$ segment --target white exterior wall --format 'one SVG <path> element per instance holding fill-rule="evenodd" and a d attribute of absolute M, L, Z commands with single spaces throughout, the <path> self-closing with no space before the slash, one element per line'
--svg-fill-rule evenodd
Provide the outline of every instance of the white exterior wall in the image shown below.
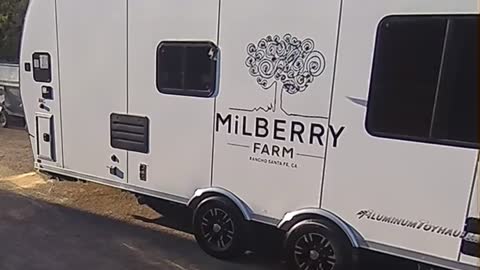
<path fill-rule="evenodd" d="M 60 68 L 60 89 L 61 93 L 64 155 L 64 168 L 73 171 L 95 176 L 114 181 L 126 182 L 127 164 L 126 151 L 112 148 L 110 144 L 110 113 L 126 113 L 127 101 L 126 29 L 127 11 L 126 0 L 104 0 L 100 1 L 92 0 L 63 0 L 57 1 Z M 109 166 L 116 166 L 126 175 L 123 179 L 109 173 Z M 120 162 L 114 163 L 111 159 L 111 155 L 116 155 Z"/>
<path fill-rule="evenodd" d="M 149 116 L 150 122 L 150 153 L 146 155 L 141 153 L 129 152 L 129 184 L 163 192 L 188 200 L 194 193 L 196 189 L 210 186 L 211 178 L 210 174 L 211 168 L 214 98 L 198 98 L 161 94 L 156 87 L 156 54 L 157 48 L 161 41 L 170 40 L 189 40 L 212 41 L 216 44 L 219 1 L 215 0 L 200 1 L 196 0 L 181 1 L 173 0 L 129 0 L 129 7 L 128 41 L 129 69 L 129 97 L 129 114 Z M 148 164 L 147 182 L 139 180 L 139 167 L 141 163 Z"/>
<path fill-rule="evenodd" d="M 319 207 L 325 153 L 326 134 L 328 127 L 328 116 L 334 68 L 335 50 L 340 8 L 340 2 L 336 0 L 320 1 L 297 1 L 275 0 L 264 1 L 245 0 L 222 2 L 220 45 L 222 57 L 221 69 L 220 92 L 217 101 L 216 113 L 224 117 L 232 116 L 232 132 L 228 133 L 228 125 L 220 124 L 215 136 L 214 171 L 213 185 L 221 187 L 231 191 L 248 204 L 256 214 L 271 218 L 280 219 L 289 211 L 306 207 Z M 254 44 L 258 49 L 261 39 L 277 36 L 291 51 L 282 56 L 276 52 L 283 62 L 293 66 L 286 55 L 295 51 L 290 47 L 292 41 L 284 41 L 287 34 L 301 42 L 310 39 L 314 50 L 321 54 L 325 59 L 315 58 L 316 53 L 306 56 L 298 68 L 305 71 L 311 63 L 316 62 L 324 66 L 310 73 L 314 80 L 303 90 L 291 95 L 283 90 L 281 99 L 275 96 L 275 90 L 281 91 L 284 84 L 279 79 L 269 78 L 269 74 L 252 76 L 250 69 L 246 64 L 249 44 Z M 256 117 L 261 117 L 268 120 L 269 135 L 265 138 L 255 135 L 255 125 Z M 297 136 L 291 139 L 291 123 L 295 121 L 304 123 L 303 144 Z M 272 73 L 273 68 L 284 75 L 288 75 L 278 68 L 279 60 L 262 62 L 258 61 L 256 65 L 261 69 L 266 67 L 271 70 L 264 73 Z M 311 124 L 320 125 L 315 131 L 319 133 L 324 129 L 321 145 L 316 138 L 310 145 Z M 254 135 L 242 135 L 244 126 L 240 123 L 238 135 L 234 133 L 236 116 L 241 123 L 246 120 L 245 131 Z M 268 89 L 263 89 L 257 82 L 257 78 L 267 78 L 268 84 L 277 83 Z M 273 128 L 275 119 L 281 121 L 278 125 L 283 130 L 276 134 L 280 139 L 274 139 Z M 278 155 L 272 154 L 274 146 L 281 149 Z M 272 42 L 275 50 L 283 50 Z M 275 103 L 279 107 L 273 112 Z M 269 154 L 263 151 L 265 146 Z"/>
<path fill-rule="evenodd" d="M 337 68 L 331 121 L 337 125 L 347 126 L 340 145 L 337 149 L 329 148 L 327 156 L 327 167 L 322 202 L 322 207 L 340 216 L 358 231 L 368 241 L 399 247 L 452 260 L 457 260 L 461 239 L 430 232 L 359 218 L 357 213 L 362 210 L 372 210 L 379 214 L 417 221 L 423 221 L 457 230 L 463 229 L 478 150 L 411 142 L 373 137 L 366 132 L 365 125 L 366 108 L 350 101 L 348 97 L 367 100 L 377 26 L 383 17 L 394 14 L 466 14 L 478 13 L 477 1 L 458 1 L 452 0 L 436 1 L 433 6 L 431 1 L 407 0 L 392 2 L 373 0 L 363 1 L 345 0 L 343 9 Z"/>
<path fill-rule="evenodd" d="M 358 218 L 361 210 L 371 210 L 378 214 L 418 221 L 459 230 L 463 228 L 472 186 L 477 150 L 377 138 L 368 134 L 365 129 L 365 107 L 352 103 L 349 97 L 367 100 L 377 24 L 384 16 L 396 14 L 479 14 L 476 0 L 454 1 L 405 0 L 387 3 L 380 0 L 306 1 L 269 0 L 261 1 L 247 0 L 241 1 L 215 0 L 195 1 L 155 0 L 57 1 L 57 8 L 54 0 L 31 0 L 24 33 L 21 62 L 31 62 L 31 53 L 47 51 L 52 55 L 53 81 L 50 85 L 59 96 L 49 103 L 55 124 L 57 162 L 41 162 L 58 171 L 135 191 L 171 195 L 186 200 L 199 188 L 214 186 L 229 190 L 246 203 L 256 215 L 273 221 L 282 219 L 285 213 L 307 207 L 321 207 L 339 216 L 355 229 L 369 242 L 389 245 L 454 261 L 459 259 L 460 239 L 415 229 Z M 157 91 L 155 83 L 156 47 L 163 40 L 193 40 L 212 41 L 220 47 L 219 96 L 207 99 L 163 95 Z M 323 66 L 304 90 L 294 94 L 282 93 L 282 105 L 274 111 L 275 87 L 263 89 L 247 66 L 248 46 L 270 36 L 283 39 L 287 33 L 303 42 L 312 39 L 315 53 L 307 52 L 304 65 L 315 54 Z M 111 112 L 147 116 L 150 120 L 150 154 L 141 154 L 110 148 L 109 118 Z M 33 135 L 41 84 L 33 82 L 32 74 L 21 71 L 22 94 L 27 122 Z M 271 128 L 275 120 L 280 120 L 280 138 L 255 138 L 241 133 L 254 132 L 255 117 L 265 118 Z M 238 132 L 228 132 L 228 126 L 221 124 L 217 133 L 214 123 L 218 113 L 223 117 L 232 114 L 231 127 L 234 131 L 238 115 Z M 274 146 L 294 152 L 272 158 L 261 151 L 266 144 L 271 154 Z M 292 133 L 292 122 L 301 122 L 305 128 L 302 139 Z M 111 176 L 108 167 L 116 164 L 126 174 L 123 179 Z M 148 164 L 148 181 L 139 181 L 139 164 Z M 322 126 L 321 144 L 311 133 L 313 124 L 318 129 Z M 478 204 L 472 203 L 469 216 L 478 216 Z M 479 264 L 478 259 L 460 256 L 461 261 Z M 110 157 L 114 153 L 121 161 L 113 165 Z M 59 49 L 57 53 L 57 10 Z M 248 121 L 244 131 L 242 124 L 244 117 Z M 36 139 L 31 138 L 35 152 Z M 277 91 L 283 86 L 277 81 Z"/>
<path fill-rule="evenodd" d="M 37 131 L 35 121 L 36 113 L 47 113 L 46 111 L 39 108 L 39 99 L 41 96 L 41 86 L 49 86 L 53 88 L 54 93 L 57 98 L 52 101 L 46 101 L 45 104 L 50 109 L 49 114 L 54 115 L 53 119 L 55 127 L 54 136 L 56 161 L 43 160 L 43 164 L 55 166 L 62 166 L 63 162 L 62 149 L 63 146 L 62 141 L 60 111 L 60 102 L 58 72 L 58 62 L 55 8 L 55 0 L 31 0 L 25 20 L 25 26 L 23 32 L 22 44 L 20 60 L 20 74 L 22 102 L 25 110 L 25 117 L 28 127 L 34 155 L 34 159 L 37 159 L 37 144 L 35 135 Z M 32 73 L 24 70 L 24 63 L 32 63 L 32 54 L 35 52 L 49 52 L 51 57 L 52 79 L 52 83 L 39 83 L 34 81 Z"/>

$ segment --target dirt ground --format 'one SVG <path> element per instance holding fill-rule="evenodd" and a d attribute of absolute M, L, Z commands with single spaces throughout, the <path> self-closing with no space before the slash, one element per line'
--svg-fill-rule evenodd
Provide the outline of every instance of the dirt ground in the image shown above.
<path fill-rule="evenodd" d="M 64 206 L 82 210 L 91 213 L 109 217 L 120 220 L 124 220 L 135 223 L 141 223 L 130 214 L 135 212 L 137 216 L 154 219 L 159 215 L 149 208 L 138 204 L 135 197 L 131 194 L 120 190 L 92 183 L 66 181 L 46 175 L 34 173 L 32 152 L 27 133 L 23 130 L 19 129 L 0 129 L 0 187 L 5 190 L 14 191 L 21 194 L 43 200 L 48 202 L 60 204 Z"/>
<path fill-rule="evenodd" d="M 285 269 L 280 261 L 248 256 L 237 262 L 225 262 L 214 259 L 204 254 L 196 244 L 192 235 L 188 233 L 190 218 L 185 216 L 183 212 L 175 212 L 174 218 L 161 215 L 150 208 L 139 204 L 133 194 L 116 189 L 88 182 L 72 181 L 34 172 L 32 152 L 28 135 L 23 129 L 0 129 L 0 241 L 8 245 L 0 245 L 0 269 L 25 270 L 41 269 L 58 270 L 69 269 L 74 270 L 97 269 L 105 270 L 132 269 L 214 270 L 219 269 L 237 270 L 248 269 L 268 270 L 273 269 Z M 175 207 L 168 212 L 180 210 Z"/>
<path fill-rule="evenodd" d="M 16 175 L 33 171 L 33 160 L 31 147 L 28 139 L 28 135 L 24 130 L 2 129 L 0 127 L 0 178 Z"/>
<path fill-rule="evenodd" d="M 120 190 L 92 183 L 62 179 L 34 172 L 32 152 L 27 132 L 20 129 L 0 129 L 0 241 L 8 245 L 0 245 L 0 269 L 45 270 L 74 270 L 97 269 L 103 270 L 134 269 L 215 270 L 219 269 L 234 270 L 280 270 L 285 269 L 284 263 L 271 254 L 249 255 L 236 262 L 225 262 L 214 259 L 204 254 L 196 244 L 192 235 L 188 233 L 191 216 L 185 215 L 184 209 L 173 207 L 162 215 L 143 205 L 139 205 L 134 195 Z M 359 269 L 408 269 L 398 262 L 377 257 L 369 256 L 365 264 Z"/>

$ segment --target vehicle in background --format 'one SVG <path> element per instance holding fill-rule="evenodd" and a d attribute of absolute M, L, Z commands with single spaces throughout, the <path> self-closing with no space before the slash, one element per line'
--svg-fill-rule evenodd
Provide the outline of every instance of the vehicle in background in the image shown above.
<path fill-rule="evenodd" d="M 0 128 L 4 128 L 7 127 L 12 116 L 13 117 L 24 118 L 24 112 L 20 93 L 19 70 L 19 66 L 12 64 L 0 64 Z"/>

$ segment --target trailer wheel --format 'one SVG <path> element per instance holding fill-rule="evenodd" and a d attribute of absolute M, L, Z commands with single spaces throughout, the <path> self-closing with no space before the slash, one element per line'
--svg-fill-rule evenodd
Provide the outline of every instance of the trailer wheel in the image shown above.
<path fill-rule="evenodd" d="M 1 112 L 0 110 L 0 128 L 7 128 L 8 126 L 8 116 L 6 112 L 2 110 Z"/>
<path fill-rule="evenodd" d="M 295 226 L 288 232 L 286 241 L 287 262 L 290 270 L 342 270 L 351 269 L 352 265 L 352 247 L 343 232 L 339 231 L 333 223 L 327 221 L 315 220 L 307 220 L 301 222 Z"/>
<path fill-rule="evenodd" d="M 226 198 L 218 196 L 208 198 L 199 204 L 197 208 L 194 212 L 193 228 L 194 234 L 198 244 L 207 254 L 220 259 L 231 259 L 242 255 L 245 250 L 245 241 L 246 223 L 238 208 Z"/>

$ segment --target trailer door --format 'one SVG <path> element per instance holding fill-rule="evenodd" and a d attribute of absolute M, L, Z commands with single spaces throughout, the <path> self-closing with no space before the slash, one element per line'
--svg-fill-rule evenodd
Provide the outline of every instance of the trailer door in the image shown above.
<path fill-rule="evenodd" d="M 128 14 L 128 108 L 129 114 L 148 117 L 150 122 L 150 144 L 147 153 L 129 152 L 129 178 L 130 184 L 173 195 L 177 198 L 190 198 L 196 188 L 209 186 L 212 148 L 212 137 L 216 68 L 217 20 L 219 8 L 219 0 L 183 0 L 136 0 L 129 1 Z"/>
<path fill-rule="evenodd" d="M 60 60 L 60 92 L 62 108 L 63 138 L 65 168 L 72 171 L 107 180 L 118 182 L 126 182 L 126 151 L 112 148 L 110 138 L 110 124 L 113 113 L 126 114 L 126 0 L 106 0 L 98 1 L 94 0 L 66 1 L 57 1 L 58 24 L 58 40 Z"/>

